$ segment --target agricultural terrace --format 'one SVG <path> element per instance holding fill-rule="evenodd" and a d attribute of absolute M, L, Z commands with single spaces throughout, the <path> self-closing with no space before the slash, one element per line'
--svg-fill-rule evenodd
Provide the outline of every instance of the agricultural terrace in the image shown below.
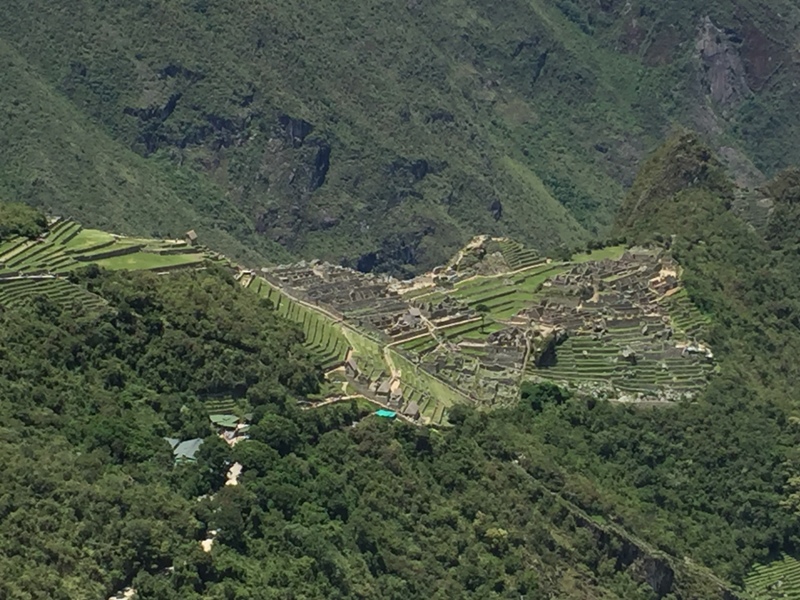
<path fill-rule="evenodd" d="M 60 303 L 81 305 L 89 309 L 101 309 L 106 305 L 101 299 L 70 283 L 66 278 L 70 271 L 89 264 L 96 264 L 108 269 L 168 271 L 172 269 L 201 266 L 208 257 L 205 251 L 184 241 L 145 239 L 124 237 L 97 230 L 85 229 L 78 223 L 69 219 L 56 219 L 50 223 L 47 233 L 35 240 L 19 237 L 7 241 L 0 245 L 0 306 L 18 306 L 38 296 L 43 296 Z"/>
<path fill-rule="evenodd" d="M 703 340 L 708 324 L 680 284 L 679 268 L 665 251 L 617 246 L 575 255 L 569 262 L 548 259 L 514 241 L 483 236 L 473 240 L 447 264 L 411 281 L 398 281 L 386 276 L 366 274 L 318 261 L 262 269 L 263 278 L 245 272 L 241 281 L 272 301 L 282 313 L 303 326 L 309 347 L 327 370 L 342 365 L 351 389 L 370 394 L 393 410 L 417 412 L 422 422 L 443 423 L 449 407 L 462 401 L 485 407 L 508 405 L 516 400 L 520 383 L 525 380 L 550 380 L 581 392 L 622 401 L 672 401 L 695 396 L 714 371 L 713 355 Z"/>
<path fill-rule="evenodd" d="M 473 239 L 447 264 L 411 281 L 399 281 L 384 275 L 367 274 L 317 261 L 261 269 L 261 273 L 239 270 L 239 283 L 272 303 L 278 312 L 302 327 L 308 349 L 342 394 L 362 395 L 425 423 L 444 423 L 449 407 L 462 401 L 485 407 L 508 405 L 516 400 L 521 381 L 545 379 L 591 394 L 626 401 L 654 400 L 670 401 L 695 395 L 714 371 L 711 350 L 702 342 L 709 324 L 680 285 L 679 268 L 663 251 L 611 247 L 575 256 L 569 261 L 553 261 L 514 241 L 483 236 Z M 65 278 L 72 270 L 91 263 L 110 269 L 167 271 L 202 266 L 212 255 L 193 241 L 130 238 L 84 228 L 70 219 L 54 220 L 45 235 L 35 240 L 15 238 L 0 245 L 0 306 L 18 306 L 38 296 L 91 310 L 103 310 L 105 302 Z"/>
<path fill-rule="evenodd" d="M 252 277 L 241 282 L 245 287 L 252 288 L 259 296 L 269 299 L 277 311 L 286 318 L 300 325 L 305 335 L 306 340 L 305 345 L 315 357 L 317 361 L 324 370 L 329 370 L 343 364 L 350 344 L 340 328 L 329 317 L 290 298 L 264 279 Z"/>
<path fill-rule="evenodd" d="M 800 562 L 794 558 L 784 555 L 781 559 L 767 564 L 756 565 L 744 580 L 746 590 L 754 600 L 765 600 L 780 599 L 800 600 Z"/>

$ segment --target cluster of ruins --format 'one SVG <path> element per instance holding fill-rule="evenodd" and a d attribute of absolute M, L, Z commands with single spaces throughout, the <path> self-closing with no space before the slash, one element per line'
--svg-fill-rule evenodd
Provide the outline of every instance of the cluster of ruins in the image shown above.
<path fill-rule="evenodd" d="M 701 386 L 710 370 L 712 353 L 699 337 L 703 328 L 683 325 L 673 318 L 670 298 L 680 292 L 679 267 L 667 253 L 637 248 L 626 250 L 620 258 L 582 262 L 557 271 L 530 293 L 530 302 L 509 319 L 492 318 L 491 331 L 484 331 L 484 317 L 450 293 L 454 282 L 482 269 L 474 254 L 491 258 L 490 270 L 494 272 L 501 259 L 476 245 L 457 260 L 411 282 L 400 282 L 384 275 L 365 274 L 318 260 L 263 270 L 264 278 L 296 299 L 318 307 L 330 315 L 383 340 L 400 351 L 405 341 L 424 342 L 404 352 L 411 362 L 481 404 L 504 403 L 515 400 L 521 379 L 542 377 L 577 385 L 638 390 L 651 395 L 670 395 L 670 387 L 686 392 Z M 413 390 L 400 388 L 399 381 L 382 372 L 365 375 L 353 363 L 347 368 L 349 377 L 380 402 L 399 412 L 418 412 L 420 397 L 409 398 Z M 498 290 L 514 284 L 498 275 Z M 424 286 L 424 293 L 406 293 Z"/>
<path fill-rule="evenodd" d="M 580 263 L 550 279 L 531 295 L 531 304 L 506 321 L 503 329 L 491 332 L 481 341 L 466 339 L 454 344 L 441 345 L 418 359 L 426 369 L 469 393 L 474 399 L 492 405 L 514 396 L 520 379 L 525 375 L 556 379 L 571 383 L 572 375 L 584 387 L 628 387 L 648 396 L 675 397 L 674 388 L 681 387 L 681 393 L 688 393 L 705 383 L 705 375 L 711 370 L 712 353 L 696 336 L 697 331 L 677 328 L 668 308 L 669 297 L 679 291 L 678 267 L 668 255 L 644 249 L 633 249 L 624 253 L 620 259 Z M 580 351 L 569 357 L 561 345 L 570 338 L 588 340 Z M 586 373 L 582 373 L 582 363 L 587 365 Z"/>
<path fill-rule="evenodd" d="M 287 291 L 291 296 L 324 309 L 358 327 L 380 332 L 392 341 L 398 341 L 425 333 L 428 329 L 426 323 L 448 326 L 474 315 L 472 310 L 451 296 L 446 296 L 434 302 L 417 302 L 409 301 L 397 291 L 399 282 L 391 277 L 384 275 L 365 274 L 351 269 L 319 261 L 312 261 L 262 270 L 265 278 L 271 283 Z"/>

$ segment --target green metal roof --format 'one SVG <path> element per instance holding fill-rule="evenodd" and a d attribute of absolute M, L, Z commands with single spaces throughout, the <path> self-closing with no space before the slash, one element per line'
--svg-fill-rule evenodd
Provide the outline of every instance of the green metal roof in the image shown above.
<path fill-rule="evenodd" d="M 173 453 L 176 461 L 191 461 L 195 459 L 195 454 L 203 443 L 203 439 L 197 438 L 173 444 L 176 440 L 173 438 L 165 438 L 173 447 Z"/>
<path fill-rule="evenodd" d="M 387 418 L 395 418 L 396 416 L 396 412 L 389 410 L 384 409 L 380 409 L 375 412 L 375 415 L 380 417 Z"/>
<path fill-rule="evenodd" d="M 221 414 L 213 414 L 208 416 L 212 423 L 218 426 L 230 428 L 234 428 L 238 424 L 239 420 L 235 415 Z"/>

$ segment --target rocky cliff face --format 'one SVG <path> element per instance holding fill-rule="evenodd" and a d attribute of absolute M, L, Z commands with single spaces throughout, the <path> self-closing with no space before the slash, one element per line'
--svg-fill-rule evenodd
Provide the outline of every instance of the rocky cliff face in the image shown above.
<path fill-rule="evenodd" d="M 732 30 L 724 31 L 716 26 L 706 15 L 699 30 L 696 47 L 703 67 L 702 82 L 713 103 L 721 109 L 723 114 L 728 114 L 752 93 L 747 84 L 745 68 L 737 44 L 741 44 L 741 38 Z"/>

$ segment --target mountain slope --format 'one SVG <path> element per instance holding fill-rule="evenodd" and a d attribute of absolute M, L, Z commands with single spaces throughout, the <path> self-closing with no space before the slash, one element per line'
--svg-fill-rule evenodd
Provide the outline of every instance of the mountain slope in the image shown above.
<path fill-rule="evenodd" d="M 112 139 L 75 108 L 70 102 L 47 86 L 13 48 L 0 39 L 0 59 L 4 63 L 3 80 L 8 84 L 0 101 L 2 128 L 8 139 L 0 148 L 0 198 L 21 200 L 55 215 L 69 215 L 101 227 L 115 228 L 121 233 L 179 237 L 189 228 L 196 228 L 207 242 L 236 257 L 256 257 L 258 252 L 274 254 L 281 249 L 248 230 L 245 217 L 223 199 L 224 191 L 189 169 L 178 169 L 160 162 L 146 160 Z M 241 241 L 248 240 L 248 248 Z"/>
<path fill-rule="evenodd" d="M 211 196 L 199 212 L 222 223 L 235 238 L 264 255 L 273 254 L 275 241 L 295 254 L 324 257 L 362 268 L 410 273 L 442 262 L 476 232 L 510 235 L 545 251 L 607 234 L 623 186 L 631 182 L 638 160 L 675 121 L 700 128 L 751 181 L 797 157 L 794 150 L 781 151 L 797 130 L 792 108 L 797 78 L 797 51 L 792 42 L 799 11 L 791 3 L 727 0 L 701 6 L 687 0 L 656 7 L 644 3 L 584 0 L 515 0 L 498 7 L 462 0 L 436 6 L 413 0 L 403 4 L 366 0 L 345 4 L 253 1 L 239 6 L 213 0 L 130 2 L 11 2 L 7 4 L 0 37 L 16 50 L 44 86 L 94 122 L 60 134 L 86 148 L 107 137 L 158 164 L 176 196 L 154 202 L 182 228 L 191 226 L 180 205 Z M 67 163 L 52 166 L 53 180 L 69 170 L 91 181 L 101 176 L 89 167 Z M 77 191 L 60 197 L 64 211 L 81 211 Z M 121 211 L 114 216 L 115 228 L 145 225 Z M 22 126 L 11 131 L 16 143 L 33 143 Z M 16 166 L 17 177 L 32 178 L 30 163 Z M 92 195 L 112 207 L 119 201 L 97 190 Z M 35 200 L 37 194 L 23 189 L 18 195 Z M 27 93 L 20 98 L 23 107 L 34 104 Z M 154 191 L 142 189 L 137 197 L 154 197 Z"/>
<path fill-rule="evenodd" d="M 296 404 L 318 390 L 318 375 L 301 345 L 302 334 L 220 269 L 164 275 L 86 270 L 76 273 L 74 281 L 102 297 L 112 310 L 89 314 L 42 298 L 0 313 L 0 350 L 6 358 L 0 366 L 0 454 L 8 466 L 0 483 L 0 561 L 2 598 L 104 598 L 130 585 L 139 599 L 286 598 L 420 599 L 424 598 L 507 599 L 547 597 L 648 599 L 671 592 L 675 598 L 723 598 L 726 586 L 691 565 L 683 565 L 624 533 L 620 527 L 596 522 L 574 504 L 548 491 L 545 484 L 563 476 L 516 425 L 536 419 L 527 404 L 506 415 L 467 414 L 457 427 L 437 432 L 379 419 L 354 402 L 303 411 Z M 209 425 L 210 403 L 222 397 L 248 403 L 249 436 L 230 448 Z M 203 438 L 196 460 L 175 464 L 166 438 Z M 225 474 L 234 461 L 244 468 L 236 485 L 226 485 Z M 567 475 L 573 495 L 582 501 L 581 478 Z M 511 448 L 526 451 L 535 460 L 512 460 Z M 214 539 L 204 552 L 200 541 Z"/>
<path fill-rule="evenodd" d="M 449 427 L 435 430 L 379 419 L 354 402 L 303 410 L 319 394 L 319 373 L 303 345 L 303 333 L 219 268 L 168 275 L 77 269 L 69 281 L 102 299 L 109 310 L 96 311 L 42 297 L 6 304 L 1 314 L 0 452 L 12 468 L 0 484 L 0 570 L 11 574 L 0 582 L 0 595 L 11 597 L 99 597 L 130 585 L 143 598 L 285 597 L 332 598 L 729 598 L 745 597 L 720 578 L 741 585 L 754 563 L 797 552 L 800 527 L 800 437 L 795 386 L 800 337 L 796 208 L 800 188 L 796 172 L 782 173 L 763 191 L 776 206 L 763 232 L 742 221 L 729 206 L 733 188 L 713 152 L 695 136 L 682 132 L 651 157 L 623 205 L 617 231 L 638 242 L 669 247 L 681 266 L 689 294 L 708 316 L 718 370 L 699 399 L 656 410 L 617 405 L 550 385 L 523 385 L 518 404 L 494 411 L 452 410 Z M 207 414 L 222 401 L 251 423 L 249 438 L 230 448 L 211 432 Z M 165 437 L 205 437 L 197 462 L 175 466 Z M 37 235 L 41 218 L 9 211 L 16 221 L 9 230 Z M 244 466 L 236 485 L 225 485 L 225 473 L 235 461 Z M 88 232 L 77 247 L 96 247 L 99 232 Z M 213 536 L 210 553 L 199 544 Z"/>

